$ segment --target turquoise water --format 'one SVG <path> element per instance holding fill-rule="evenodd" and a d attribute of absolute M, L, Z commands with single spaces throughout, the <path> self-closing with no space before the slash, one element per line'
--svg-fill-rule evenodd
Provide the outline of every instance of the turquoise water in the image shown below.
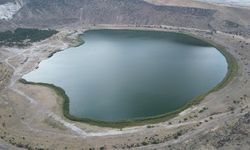
<path fill-rule="evenodd" d="M 183 106 L 190 100 L 203 93 L 208 91 L 222 81 L 227 72 L 227 62 L 223 55 L 215 48 L 201 41 L 185 35 L 171 33 L 144 31 L 112 30 L 98 30 L 85 32 L 83 36 L 85 44 L 75 48 L 70 48 L 64 51 L 57 53 L 52 57 L 42 62 L 39 66 L 39 68 L 24 76 L 27 81 L 50 83 L 62 87 L 66 92 L 70 99 L 70 114 L 80 118 L 87 118 L 105 121 L 118 121 L 153 116 L 162 114 L 173 111 Z"/>

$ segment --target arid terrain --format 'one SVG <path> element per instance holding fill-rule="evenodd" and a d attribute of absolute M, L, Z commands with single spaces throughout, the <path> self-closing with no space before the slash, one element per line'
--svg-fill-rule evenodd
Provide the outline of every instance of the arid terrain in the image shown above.
<path fill-rule="evenodd" d="M 31 149 L 60 150 L 67 149 L 71 150 L 123 149 L 227 149 L 250 149 L 250 81 L 250 8 L 235 7 L 191 1 L 168 0 L 101 0 L 55 0 L 51 1 L 45 0 L 12 1 L 21 6 L 14 15 L 7 19 L 0 20 L 0 30 L 11 30 L 18 27 L 47 28 L 57 29 L 58 33 L 47 39 L 25 47 L 0 47 L 0 149 Z M 124 29 L 155 30 L 185 33 L 207 41 L 220 48 L 232 55 L 235 62 L 227 84 L 221 88 L 208 94 L 200 103 L 191 107 L 180 113 L 175 117 L 160 123 L 129 127 L 119 129 L 95 126 L 84 123 L 72 121 L 64 117 L 62 110 L 63 100 L 53 89 L 39 85 L 23 84 L 19 82 L 23 75 L 28 73 L 38 67 L 40 62 L 57 52 L 79 44 L 79 34 L 90 29 L 103 29 Z"/>

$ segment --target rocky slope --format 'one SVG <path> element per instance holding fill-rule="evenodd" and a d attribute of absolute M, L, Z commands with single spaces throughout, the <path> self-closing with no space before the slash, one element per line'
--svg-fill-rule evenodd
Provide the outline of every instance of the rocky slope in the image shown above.
<path fill-rule="evenodd" d="M 12 19 L 14 14 L 15 14 L 19 11 L 22 6 L 22 2 L 20 1 L 10 1 L 4 0 L 0 2 L 0 19 L 3 20 L 8 20 Z"/>
<path fill-rule="evenodd" d="M 16 9 L 15 14 L 11 13 L 14 17 L 7 21 L 2 19 L 0 22 L 0 29 L 6 29 L 6 24 L 9 24 L 8 27 L 19 27 L 21 26 L 26 27 L 45 28 L 49 27 L 50 28 L 61 26 L 89 24 L 122 24 L 145 25 L 164 25 L 184 27 L 189 27 L 203 29 L 220 30 L 226 32 L 241 34 L 247 36 L 250 31 L 250 21 L 242 22 L 242 20 L 248 20 L 240 18 L 243 17 L 250 16 L 250 11 L 246 9 L 232 8 L 226 8 L 226 15 L 230 9 L 229 18 L 230 24 L 227 24 L 228 20 L 221 18 L 221 15 L 225 16 L 224 10 L 220 11 L 217 11 L 211 8 L 201 8 L 193 7 L 153 5 L 142 0 L 64 0 L 18 0 L 22 5 L 21 9 Z M 3 0 L 6 2 L 12 0 Z M 17 0 L 13 3 L 18 3 Z M 0 5 L 0 7 L 4 5 Z"/>
<path fill-rule="evenodd" d="M 17 24 L 21 25 L 30 26 L 52 26 L 69 24 L 73 23 L 96 24 L 128 24 L 159 25 L 159 24 L 180 26 L 184 25 L 188 27 L 196 26 L 202 28 L 208 28 L 207 23 L 211 20 L 213 15 L 216 12 L 213 10 L 194 8 L 185 8 L 170 6 L 156 6 L 145 2 L 141 0 L 101 0 L 103 1 L 97 0 L 53 0 L 54 1 L 46 0 L 33 0 L 23 7 L 19 13 L 17 13 L 13 21 Z"/>

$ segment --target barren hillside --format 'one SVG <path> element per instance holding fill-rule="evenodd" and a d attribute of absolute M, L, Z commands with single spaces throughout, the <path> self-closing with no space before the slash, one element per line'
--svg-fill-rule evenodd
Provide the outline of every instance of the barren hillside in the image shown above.
<path fill-rule="evenodd" d="M 121 24 L 144 25 L 164 25 L 182 27 L 198 28 L 203 29 L 218 30 L 230 33 L 235 33 L 247 36 L 249 32 L 250 18 L 249 10 L 245 9 L 225 7 L 223 6 L 214 6 L 210 4 L 191 2 L 189 7 L 187 2 L 179 2 L 176 0 L 172 0 L 168 2 L 164 1 L 150 1 L 146 2 L 142 0 L 107 0 L 103 1 L 97 0 L 32 0 L 21 0 L 22 8 L 16 12 L 12 19 L 7 21 L 2 19 L 0 22 L 0 27 L 6 29 L 6 24 L 9 24 L 9 27 L 18 27 L 22 26 L 27 27 L 51 28 L 61 26 L 66 26 L 76 24 L 88 25 L 91 24 Z M 155 2 L 153 4 L 147 2 Z M 172 5 L 164 5 L 169 3 Z"/>

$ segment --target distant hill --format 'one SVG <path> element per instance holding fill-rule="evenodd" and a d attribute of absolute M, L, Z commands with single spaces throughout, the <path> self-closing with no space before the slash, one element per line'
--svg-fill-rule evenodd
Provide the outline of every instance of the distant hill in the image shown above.
<path fill-rule="evenodd" d="M 216 10 L 203 9 L 195 8 L 184 8 L 172 6 L 157 6 L 147 3 L 142 0 L 74 0 L 32 0 L 27 3 L 15 16 L 13 21 L 17 24 L 28 26 L 38 26 L 42 27 L 53 26 L 68 24 L 77 23 L 81 22 L 85 24 L 132 24 L 155 25 L 163 24 L 164 25 L 169 25 L 193 27 L 198 26 L 205 29 L 208 28 L 207 23 L 212 17 Z"/>
<path fill-rule="evenodd" d="M 2 3 L 5 1 L 21 4 L 21 8 L 17 10 L 13 16 L 8 20 L 4 19 L 0 20 L 0 30 L 6 29 L 6 25 L 14 28 L 19 27 L 50 28 L 62 26 L 89 24 L 122 24 L 145 25 L 165 25 L 183 27 L 187 27 L 203 29 L 218 30 L 245 35 L 249 35 L 250 31 L 249 29 L 250 21 L 241 23 L 237 21 L 249 20 L 249 10 L 243 10 L 236 8 L 227 8 L 234 13 L 229 14 L 229 21 L 232 24 L 236 24 L 239 26 L 226 26 L 227 19 L 223 20 L 220 16 L 225 10 L 219 11 L 211 9 L 188 7 L 168 6 L 159 6 L 148 3 L 143 0 L 13 0 L 3 0 Z M 238 18 L 245 15 L 247 19 Z M 223 15 L 227 14 L 228 9 Z"/>

